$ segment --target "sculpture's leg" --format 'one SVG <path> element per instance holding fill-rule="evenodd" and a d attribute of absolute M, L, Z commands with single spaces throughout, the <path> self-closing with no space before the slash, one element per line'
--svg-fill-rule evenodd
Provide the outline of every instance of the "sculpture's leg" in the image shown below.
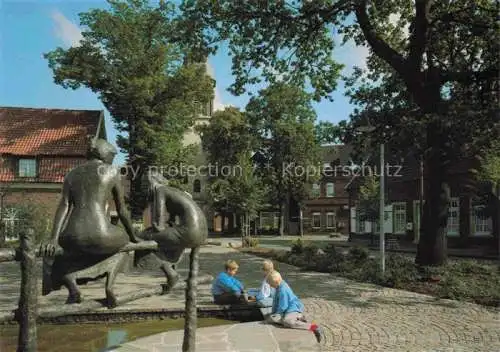
<path fill-rule="evenodd" d="M 81 303 L 82 301 L 81 293 L 79 289 L 78 288 L 76 281 L 76 276 L 73 272 L 72 274 L 67 274 L 62 277 L 62 281 L 64 285 L 68 290 L 68 297 L 65 304 Z"/>
<path fill-rule="evenodd" d="M 175 269 L 173 264 L 167 261 L 161 261 L 161 263 L 160 267 L 163 272 L 165 275 L 167 280 L 167 284 L 163 285 L 163 289 L 162 294 L 166 294 L 170 292 L 173 287 L 175 286 L 179 279 L 179 275 Z"/>
<path fill-rule="evenodd" d="M 113 291 L 113 286 L 117 276 L 123 266 L 124 262 L 127 258 L 127 253 L 120 253 L 115 265 L 113 265 L 106 275 L 106 283 L 105 288 L 107 308 L 115 308 L 118 304 L 117 299 Z"/>

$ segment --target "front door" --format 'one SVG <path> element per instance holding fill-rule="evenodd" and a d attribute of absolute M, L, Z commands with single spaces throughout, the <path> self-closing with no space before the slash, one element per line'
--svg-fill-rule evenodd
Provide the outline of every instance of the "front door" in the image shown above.
<path fill-rule="evenodd" d="M 220 215 L 215 215 L 213 219 L 213 224 L 214 232 L 221 232 L 222 230 L 222 216 Z"/>

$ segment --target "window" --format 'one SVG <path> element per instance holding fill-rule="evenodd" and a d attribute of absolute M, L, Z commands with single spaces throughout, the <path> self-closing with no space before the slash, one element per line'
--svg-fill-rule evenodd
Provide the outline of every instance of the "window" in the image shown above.
<path fill-rule="evenodd" d="M 334 197 L 335 195 L 335 187 L 334 183 L 327 183 L 326 186 L 326 196 L 329 197 Z"/>
<path fill-rule="evenodd" d="M 312 185 L 312 190 L 311 194 L 313 198 L 319 198 L 321 194 L 320 189 L 320 184 L 318 183 L 316 183 Z"/>
<path fill-rule="evenodd" d="M 36 159 L 19 159 L 19 166 L 18 173 L 19 177 L 36 177 L 36 167 L 37 169 Z"/>
<path fill-rule="evenodd" d="M 400 203 L 394 203 L 393 206 L 393 214 L 394 234 L 405 234 L 406 232 L 406 203 L 402 202 L 398 202 Z"/>
<path fill-rule="evenodd" d="M 473 209 L 473 218 L 474 234 L 475 236 L 479 236 L 490 235 L 492 232 L 492 221 L 490 217 L 486 218 L 480 214 L 483 210 L 484 206 L 482 205 L 478 205 L 480 206 L 474 206 Z"/>
<path fill-rule="evenodd" d="M 458 236 L 459 234 L 459 198 L 451 198 L 450 200 L 448 212 L 448 218 L 447 223 L 446 234 L 449 236 Z"/>
<path fill-rule="evenodd" d="M 200 193 L 201 191 L 201 184 L 200 180 L 196 179 L 193 184 L 193 193 Z"/>
<path fill-rule="evenodd" d="M 4 228 L 5 239 L 7 242 L 19 240 L 19 234 L 22 221 L 19 210 L 15 208 L 6 207 L 3 211 L 1 220 L 3 224 Z"/>
<path fill-rule="evenodd" d="M 363 220 L 361 220 L 361 216 L 360 211 L 357 211 L 356 214 L 356 233 L 365 233 L 366 231 L 366 227 L 365 229 L 366 222 Z"/>
<path fill-rule="evenodd" d="M 279 216 L 280 216 L 279 212 L 261 212 L 260 215 L 260 227 L 264 229 L 274 229 L 278 228 L 279 222 Z"/>
<path fill-rule="evenodd" d="M 335 228 L 336 226 L 336 214 L 332 212 L 330 212 L 326 214 L 326 227 L 329 228 Z"/>
<path fill-rule="evenodd" d="M 387 220 L 389 220 L 391 215 L 391 211 L 393 210 L 387 210 L 390 209 L 387 205 L 384 212 L 384 228 L 386 232 L 387 230 Z M 380 220 L 378 216 L 376 220 L 375 219 L 373 231 L 375 233 L 380 233 Z"/>
<path fill-rule="evenodd" d="M 321 213 L 313 213 L 312 216 L 312 227 L 315 228 L 321 228 Z"/>

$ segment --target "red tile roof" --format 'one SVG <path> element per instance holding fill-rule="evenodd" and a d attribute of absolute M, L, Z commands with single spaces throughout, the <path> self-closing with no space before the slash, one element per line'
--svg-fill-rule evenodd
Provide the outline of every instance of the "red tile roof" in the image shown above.
<path fill-rule="evenodd" d="M 67 155 L 84 156 L 87 151 L 88 142 L 87 135 L 95 136 L 98 130 L 102 112 L 93 110 L 75 110 L 5 107 L 0 107 L 0 154 L 29 155 Z"/>

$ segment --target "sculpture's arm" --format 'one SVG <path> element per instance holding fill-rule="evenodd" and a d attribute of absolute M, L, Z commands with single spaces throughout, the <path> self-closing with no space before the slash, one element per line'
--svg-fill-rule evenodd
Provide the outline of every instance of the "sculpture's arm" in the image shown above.
<path fill-rule="evenodd" d="M 155 230 L 159 232 L 165 230 L 166 216 L 166 211 L 167 211 L 166 207 L 165 196 L 166 196 L 165 191 L 166 191 L 164 187 L 158 187 L 155 191 L 153 202 L 153 219 L 152 224 Z"/>
<path fill-rule="evenodd" d="M 60 234 L 67 221 L 66 222 L 70 209 L 70 194 L 69 185 L 66 179 L 63 184 L 62 196 L 55 215 L 52 231 L 51 237 L 51 241 L 53 244 L 57 244 Z"/>
<path fill-rule="evenodd" d="M 61 231 L 66 226 L 69 212 L 71 208 L 70 201 L 70 196 L 69 185 L 66 179 L 63 184 L 62 196 L 57 209 L 54 220 L 52 230 L 51 239 L 49 243 L 42 242 L 40 246 L 40 253 L 44 256 L 51 257 L 55 255 L 56 249 Z"/>
<path fill-rule="evenodd" d="M 129 235 L 130 241 L 136 243 L 140 241 L 135 234 L 129 214 L 125 207 L 125 203 L 122 189 L 118 180 L 114 185 L 112 191 L 117 213 L 120 220 L 124 226 L 127 233 Z"/>

